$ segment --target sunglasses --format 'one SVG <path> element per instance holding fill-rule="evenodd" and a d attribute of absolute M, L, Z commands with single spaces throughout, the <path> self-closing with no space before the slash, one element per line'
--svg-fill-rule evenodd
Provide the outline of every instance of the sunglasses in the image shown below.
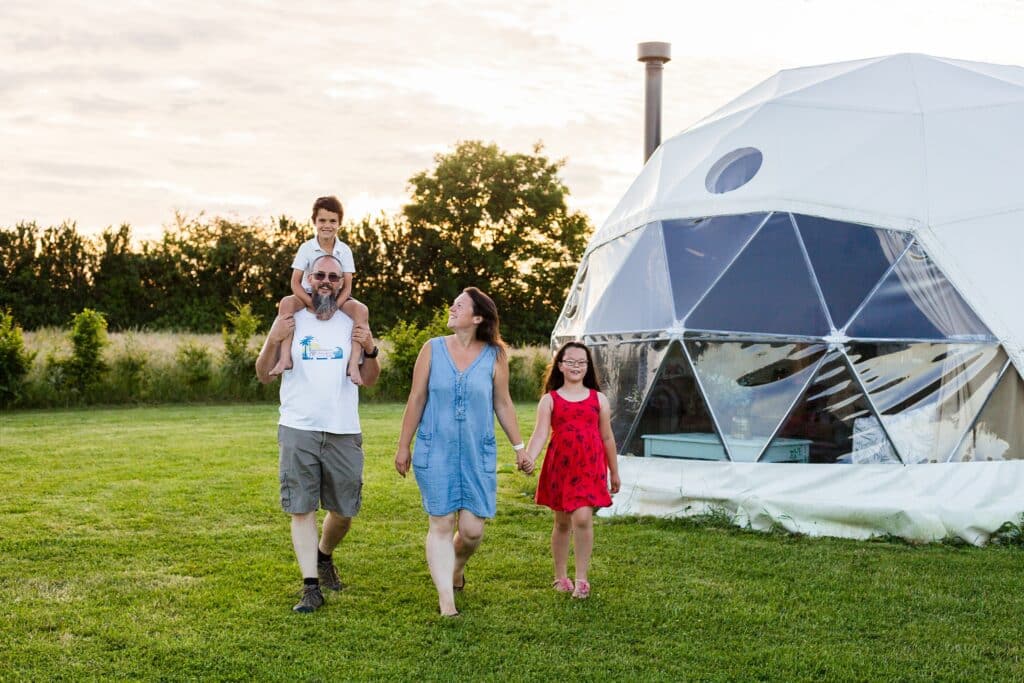
<path fill-rule="evenodd" d="M 312 278 L 317 281 L 322 281 L 326 279 L 332 283 L 336 283 L 341 280 L 341 275 L 333 272 L 329 273 L 322 271 L 317 271 L 312 273 Z"/>

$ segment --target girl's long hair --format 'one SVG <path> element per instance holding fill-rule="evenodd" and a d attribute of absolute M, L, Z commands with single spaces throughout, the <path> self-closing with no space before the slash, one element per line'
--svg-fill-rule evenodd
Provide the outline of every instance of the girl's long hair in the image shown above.
<path fill-rule="evenodd" d="M 584 350 L 588 362 L 587 369 L 582 382 L 584 386 L 599 392 L 600 387 L 596 369 L 589 348 L 581 342 L 573 341 L 568 341 L 561 346 L 556 353 L 552 363 L 549 367 L 545 379 L 544 393 L 548 393 L 561 387 L 565 381 L 564 375 L 560 367 L 566 351 L 571 348 L 576 348 Z"/>
<path fill-rule="evenodd" d="M 486 294 L 478 288 L 471 286 L 463 290 L 471 299 L 473 303 L 473 315 L 480 316 L 483 320 L 476 328 L 476 339 L 483 341 L 489 345 L 496 347 L 499 357 L 503 357 L 506 353 L 506 347 L 500 335 L 500 322 L 497 308 L 493 300 Z"/>

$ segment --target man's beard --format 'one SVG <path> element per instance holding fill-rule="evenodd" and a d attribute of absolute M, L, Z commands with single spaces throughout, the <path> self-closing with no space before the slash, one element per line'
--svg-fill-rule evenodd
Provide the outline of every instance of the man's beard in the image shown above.
<path fill-rule="evenodd" d="M 318 319 L 325 320 L 330 319 L 337 310 L 337 302 L 336 295 L 332 292 L 328 294 L 322 294 L 317 290 L 312 297 L 315 313 Z"/>

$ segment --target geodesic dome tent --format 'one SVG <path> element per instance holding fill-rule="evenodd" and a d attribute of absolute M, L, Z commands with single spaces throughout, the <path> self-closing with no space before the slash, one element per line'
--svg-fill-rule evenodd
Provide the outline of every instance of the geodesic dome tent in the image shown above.
<path fill-rule="evenodd" d="M 554 345 L 575 337 L 590 344 L 613 407 L 613 427 L 620 453 L 646 457 L 622 458 L 624 484 L 613 511 L 676 514 L 721 504 L 754 526 L 777 524 L 808 533 L 854 536 L 888 533 L 927 539 L 957 534 L 975 543 L 1024 512 L 1024 251 L 1024 69 L 911 55 L 899 55 L 781 72 L 660 147 L 588 246 L 552 338 Z"/>

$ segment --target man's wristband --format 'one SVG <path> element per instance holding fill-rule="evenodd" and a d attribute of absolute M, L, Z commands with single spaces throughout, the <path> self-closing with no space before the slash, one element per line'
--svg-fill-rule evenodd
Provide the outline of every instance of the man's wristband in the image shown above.
<path fill-rule="evenodd" d="M 364 358 L 368 358 L 372 359 L 378 357 L 380 351 L 378 346 L 374 345 L 372 352 L 367 352 L 364 350 L 363 354 Z"/>
<path fill-rule="evenodd" d="M 525 444 L 521 442 L 512 446 L 513 450 L 517 452 L 525 449 Z"/>

